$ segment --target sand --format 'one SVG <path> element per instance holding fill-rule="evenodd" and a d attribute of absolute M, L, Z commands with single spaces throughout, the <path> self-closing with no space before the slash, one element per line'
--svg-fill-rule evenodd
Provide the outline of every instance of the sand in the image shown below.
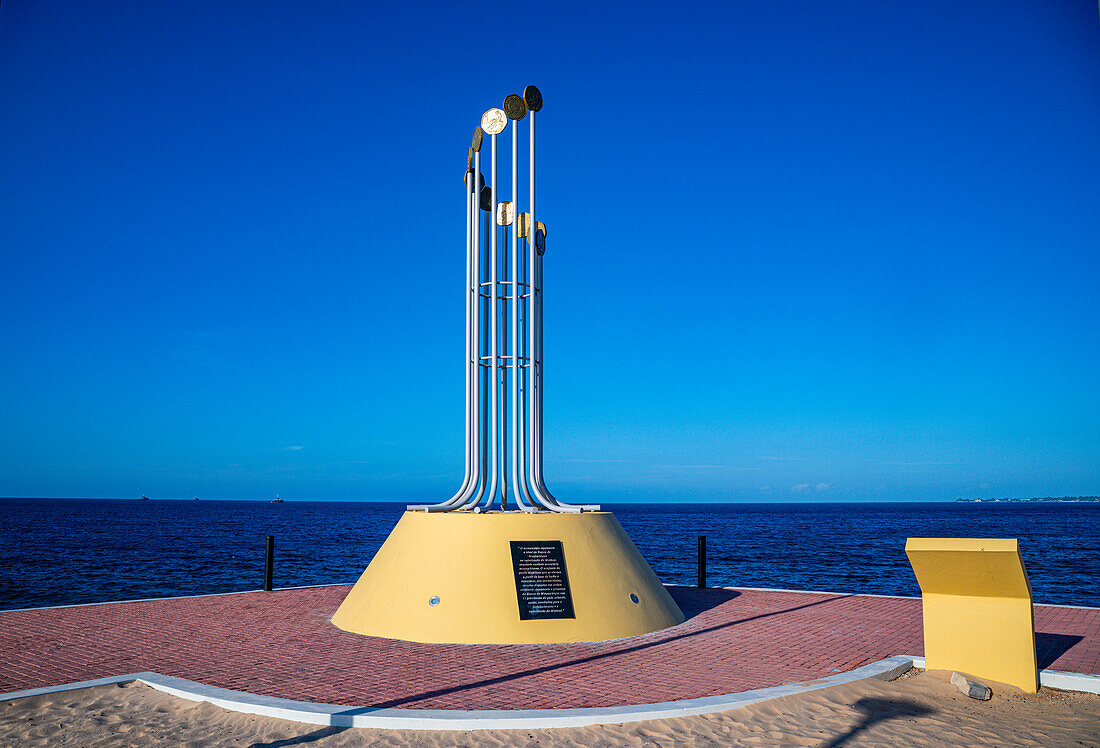
<path fill-rule="evenodd" d="M 986 703 L 969 699 L 948 682 L 949 673 L 915 671 L 890 683 L 868 680 L 780 699 L 719 714 L 584 728 L 462 732 L 377 730 L 316 726 L 230 712 L 207 704 L 172 697 L 141 684 L 98 687 L 0 704 L 0 746 L 250 746 L 254 748 L 365 746 L 889 746 L 1100 746 L 1100 696 L 1044 689 L 1040 694 L 1025 694 L 1008 686 L 992 683 L 994 698 Z"/>

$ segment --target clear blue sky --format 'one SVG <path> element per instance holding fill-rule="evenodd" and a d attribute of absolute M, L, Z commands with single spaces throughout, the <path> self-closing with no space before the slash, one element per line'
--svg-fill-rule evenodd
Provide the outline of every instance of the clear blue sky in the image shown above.
<path fill-rule="evenodd" d="M 461 188 L 468 138 L 482 111 L 531 82 L 541 87 L 539 217 L 550 226 L 546 271 L 547 479 L 569 501 L 912 500 L 1100 493 L 1100 29 L 1095 1 L 942 2 L 499 4 L 216 2 L 68 2 L 4 0 L 0 19 L 0 495 L 246 498 L 440 500 L 461 482 L 463 213 Z"/>

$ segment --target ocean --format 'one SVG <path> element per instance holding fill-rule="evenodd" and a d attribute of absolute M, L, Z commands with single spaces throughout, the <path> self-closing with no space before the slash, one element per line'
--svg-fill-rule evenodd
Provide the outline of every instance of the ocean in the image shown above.
<path fill-rule="evenodd" d="M 263 584 L 265 536 L 275 536 L 275 587 L 355 582 L 402 513 L 404 503 L 199 501 L 153 500 L 0 499 L 0 610 L 153 597 L 219 593 L 257 589 Z M 1036 603 L 1100 606 L 1100 503 L 922 503 L 768 504 L 608 504 L 664 583 L 695 585 L 697 536 L 706 534 L 710 586 L 764 587 L 915 596 L 920 592 L 903 550 L 906 537 L 1018 537 Z"/>

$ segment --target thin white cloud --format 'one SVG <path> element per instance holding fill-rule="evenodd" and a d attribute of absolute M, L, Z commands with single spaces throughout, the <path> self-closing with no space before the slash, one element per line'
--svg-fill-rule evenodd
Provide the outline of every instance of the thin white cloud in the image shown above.
<path fill-rule="evenodd" d="M 623 463 L 634 462 L 634 460 L 620 459 L 594 459 L 572 458 L 558 458 L 547 460 L 551 462 L 576 463 Z"/>
<path fill-rule="evenodd" d="M 299 451 L 303 449 L 303 446 L 299 445 L 295 445 L 291 446 L 288 446 L 284 448 L 287 451 Z"/>
<path fill-rule="evenodd" d="M 804 461 L 810 458 L 804 457 L 773 456 L 758 456 L 757 459 L 771 461 Z"/>
<path fill-rule="evenodd" d="M 791 491 L 796 493 L 800 493 L 810 489 L 811 485 L 808 483 L 799 483 L 801 484 L 796 484 L 791 487 Z"/>
<path fill-rule="evenodd" d="M 827 482 L 821 482 L 816 485 L 815 490 L 820 491 L 824 491 L 828 489 L 831 485 L 831 484 Z"/>
<path fill-rule="evenodd" d="M 656 468 L 691 469 L 725 469 L 737 471 L 746 471 L 755 470 L 758 468 L 744 467 L 737 467 L 720 464 L 654 464 L 649 467 Z"/>

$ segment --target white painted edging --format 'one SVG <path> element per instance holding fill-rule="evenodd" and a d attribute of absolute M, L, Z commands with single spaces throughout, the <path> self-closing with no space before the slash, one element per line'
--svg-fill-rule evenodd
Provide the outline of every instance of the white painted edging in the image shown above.
<path fill-rule="evenodd" d="M 183 679 L 145 672 L 0 695 L 0 701 L 67 691 L 95 686 L 137 681 L 175 696 L 197 701 L 205 701 L 228 710 L 313 724 L 370 728 L 438 730 L 467 730 L 576 727 L 695 715 L 725 711 L 788 695 L 803 693 L 867 678 L 893 680 L 912 668 L 912 657 L 896 656 L 827 678 L 733 694 L 652 704 L 599 708 L 528 710 L 426 710 L 355 707 L 288 700 L 209 686 Z"/>
<path fill-rule="evenodd" d="M 138 679 L 143 673 L 108 677 L 54 686 L 48 686 L 0 694 L 0 702 L 45 695 L 101 686 L 132 682 Z"/>
<path fill-rule="evenodd" d="M 1067 672 L 1048 670 L 1040 670 L 1039 677 L 1041 686 L 1065 690 L 1086 692 L 1100 695 L 1100 676 L 1083 673 Z"/>
<path fill-rule="evenodd" d="M 0 702 L 99 686 L 137 681 L 175 696 L 195 701 L 205 701 L 231 711 L 272 717 L 311 724 L 365 728 L 440 730 L 469 730 L 576 727 L 620 723 L 722 712 L 778 698 L 870 678 L 888 681 L 897 678 L 913 667 L 925 668 L 924 657 L 895 656 L 843 673 L 816 680 L 732 694 L 652 704 L 582 709 L 512 710 L 427 710 L 356 707 L 289 700 L 210 686 L 148 671 L 61 685 L 0 694 Z M 1100 694 L 1100 675 L 1043 670 L 1039 673 L 1041 686 Z"/>
<path fill-rule="evenodd" d="M 1100 694 L 1100 676 L 1084 673 L 1051 670 L 1047 669 L 1039 671 L 1039 686 L 1064 690 Z M 912 662 L 912 666 L 926 670 L 925 657 L 914 656 L 909 658 Z"/>

